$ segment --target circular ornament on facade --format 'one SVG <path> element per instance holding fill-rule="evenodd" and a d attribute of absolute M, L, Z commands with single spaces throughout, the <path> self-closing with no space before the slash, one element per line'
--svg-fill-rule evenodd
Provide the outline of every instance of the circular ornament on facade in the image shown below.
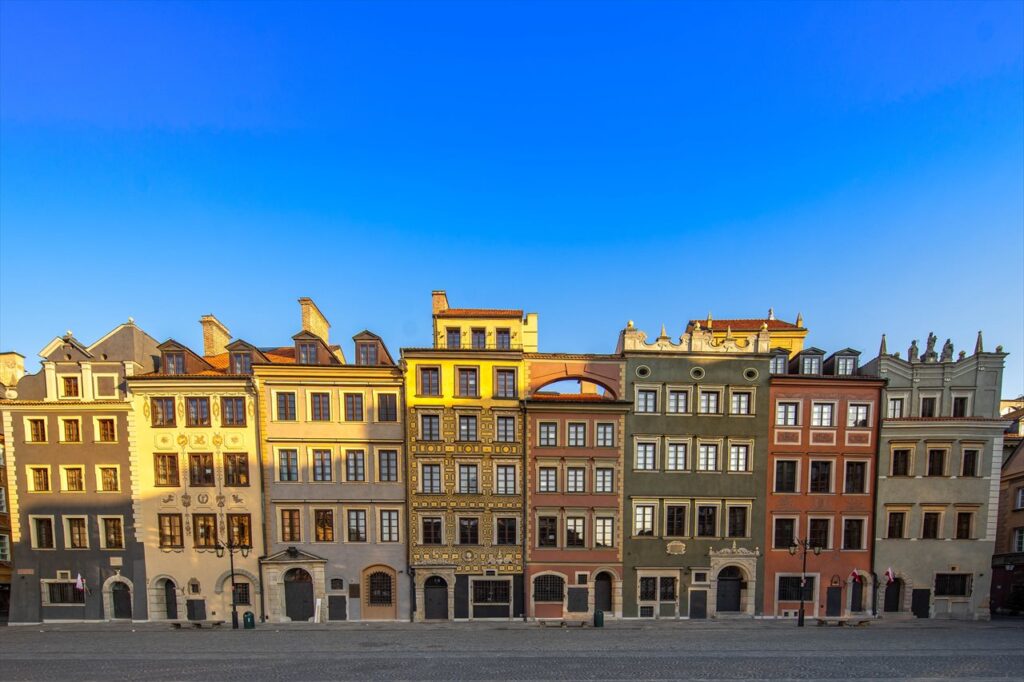
<path fill-rule="evenodd" d="M 645 365 L 640 365 L 635 369 L 635 373 L 638 377 L 645 378 L 650 376 L 651 372 L 650 368 Z"/>
<path fill-rule="evenodd" d="M 209 495 L 206 493 L 201 493 L 197 495 L 197 500 L 199 504 L 204 505 L 208 503 L 209 499 Z"/>
<path fill-rule="evenodd" d="M 463 554 L 463 559 L 466 561 L 470 561 L 473 559 L 474 555 L 472 551 L 470 550 L 466 550 Z"/>
<path fill-rule="evenodd" d="M 694 379 L 699 380 L 704 378 L 706 373 L 704 369 L 700 367 L 693 367 L 690 371 L 690 376 Z"/>
<path fill-rule="evenodd" d="M 759 377 L 759 373 L 757 369 L 753 368 L 748 368 L 744 370 L 744 378 L 749 381 L 755 381 Z"/>

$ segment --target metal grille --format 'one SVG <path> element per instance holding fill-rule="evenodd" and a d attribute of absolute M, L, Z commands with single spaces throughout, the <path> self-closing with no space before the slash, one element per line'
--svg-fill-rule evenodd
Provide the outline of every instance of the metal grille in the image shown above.
<path fill-rule="evenodd" d="M 563 600 L 565 583 L 563 577 L 552 575 L 543 575 L 534 579 L 534 600 L 537 602 L 560 602 Z"/>
<path fill-rule="evenodd" d="M 509 580 L 478 580 L 473 582 L 473 600 L 475 604 L 507 604 L 510 600 Z"/>

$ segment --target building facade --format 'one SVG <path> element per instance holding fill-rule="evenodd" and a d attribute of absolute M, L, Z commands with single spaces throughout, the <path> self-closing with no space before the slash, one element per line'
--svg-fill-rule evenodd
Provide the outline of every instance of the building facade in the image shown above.
<path fill-rule="evenodd" d="M 1024 614 L 1024 444 L 1015 436 L 1015 447 L 1002 466 L 999 494 L 999 505 L 995 546 L 992 564 L 991 609 L 993 614 Z"/>
<path fill-rule="evenodd" d="M 14 387 L 8 387 L 0 410 L 2 416 L 11 544 L 14 558 L 9 620 L 12 624 L 47 621 L 146 620 L 148 611 L 145 593 L 146 575 L 142 539 L 137 535 L 132 500 L 132 480 L 135 474 L 129 457 L 132 413 L 126 382 L 132 375 L 153 370 L 158 354 L 156 342 L 130 320 L 87 347 L 69 333 L 54 339 L 41 352 L 41 371 L 21 378 Z"/>
<path fill-rule="evenodd" d="M 980 332 L 973 355 L 954 358 L 954 349 L 948 339 L 940 351 L 935 351 L 936 337 L 930 333 L 923 354 L 914 340 L 905 359 L 887 352 L 884 336 L 879 356 L 865 365 L 862 372 L 888 380 L 883 394 L 884 412 L 880 434 L 874 571 L 884 583 L 878 591 L 876 607 L 882 617 L 906 616 L 987 619 L 990 613 L 991 558 L 995 542 L 1000 472 L 1003 454 L 1003 432 L 1007 422 L 999 417 L 999 402 L 1005 354 L 999 346 L 995 352 L 984 352 Z"/>
<path fill-rule="evenodd" d="M 779 617 L 797 616 L 802 588 L 807 616 L 837 618 L 873 613 L 874 582 L 871 558 L 875 530 L 873 520 L 879 413 L 883 381 L 858 372 L 859 352 L 848 348 L 826 357 L 820 349 L 810 348 L 799 351 L 782 371 L 772 372 L 769 392 L 772 417 L 769 434 L 765 521 L 766 526 L 764 615 Z M 795 544 L 807 542 L 820 553 L 808 555 L 806 576 L 802 571 L 802 556 Z"/>

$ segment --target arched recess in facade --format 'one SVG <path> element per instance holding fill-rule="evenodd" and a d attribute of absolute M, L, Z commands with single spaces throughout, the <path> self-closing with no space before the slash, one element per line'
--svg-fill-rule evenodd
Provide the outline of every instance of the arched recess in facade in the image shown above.
<path fill-rule="evenodd" d="M 574 380 L 596 385 L 604 389 L 608 398 L 619 399 L 622 385 L 624 385 L 623 368 L 619 360 L 610 356 L 606 359 L 559 354 L 530 354 L 527 364 L 528 374 L 526 384 L 528 394 L 532 394 L 554 383 L 569 380 Z"/>
<path fill-rule="evenodd" d="M 148 580 L 148 586 L 147 590 L 149 607 L 148 611 L 150 620 L 169 620 L 185 618 L 185 603 L 186 599 L 185 586 L 180 584 L 169 574 L 160 574 Z M 171 619 L 168 609 L 174 610 L 175 615 Z M 173 600 L 168 594 L 173 594 Z"/>
<path fill-rule="evenodd" d="M 598 579 L 603 575 L 608 576 L 610 595 L 611 609 L 607 615 L 622 618 L 622 579 L 618 572 L 615 568 L 608 566 L 595 568 L 592 572 L 590 581 L 593 588 L 590 594 L 590 612 L 592 613 L 597 610 L 604 610 L 601 605 L 597 603 L 598 596 L 597 591 Z"/>
<path fill-rule="evenodd" d="M 361 613 L 361 620 L 397 620 L 398 586 L 397 571 L 392 567 L 381 564 L 367 566 L 361 573 L 362 592 Z"/>
<path fill-rule="evenodd" d="M 870 611 L 874 592 L 874 580 L 870 574 L 862 570 L 856 570 L 860 580 L 856 581 L 852 574 L 847 577 L 845 582 L 846 592 L 845 603 L 846 613 L 850 615 L 859 614 Z"/>
<path fill-rule="evenodd" d="M 115 614 L 114 592 L 118 583 L 127 587 L 128 593 L 128 615 L 123 617 L 130 619 L 132 616 L 132 608 L 134 592 L 134 585 L 130 579 L 118 573 L 106 579 L 103 584 L 102 589 L 104 612 L 104 618 L 109 621 L 118 617 Z"/>

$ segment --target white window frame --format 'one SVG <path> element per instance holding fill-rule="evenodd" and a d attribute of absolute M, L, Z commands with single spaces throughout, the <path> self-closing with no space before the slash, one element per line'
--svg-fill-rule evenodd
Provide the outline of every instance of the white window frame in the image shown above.
<path fill-rule="evenodd" d="M 58 442 L 62 444 L 81 444 L 85 442 L 82 420 L 80 417 L 58 417 Z M 76 422 L 78 425 L 78 440 L 74 441 L 66 440 L 66 424 L 69 422 Z"/>
<path fill-rule="evenodd" d="M 658 447 L 659 443 L 658 439 L 638 438 L 635 441 L 634 446 L 633 467 L 635 471 L 645 471 L 643 472 L 657 471 L 659 467 Z M 651 447 L 651 467 L 640 467 L 640 445 Z"/>
<path fill-rule="evenodd" d="M 638 414 L 658 414 L 661 400 L 661 389 L 660 385 L 640 384 L 634 384 L 634 412 Z M 646 407 L 646 403 L 641 403 L 640 396 L 641 392 L 650 392 L 654 394 L 653 409 L 649 410 L 645 409 L 641 409 L 642 406 Z"/>
<path fill-rule="evenodd" d="M 118 435 L 118 423 L 116 415 L 97 415 L 92 417 L 93 437 L 91 442 L 99 444 L 116 444 L 119 442 Z M 100 439 L 100 420 L 113 420 L 114 424 L 114 440 L 106 441 Z"/>
<path fill-rule="evenodd" d="M 91 549 L 91 542 L 88 516 L 80 514 L 72 514 L 70 515 L 62 515 L 62 529 L 64 537 L 63 549 L 71 551 L 81 551 Z M 84 521 L 85 531 L 85 547 L 72 547 L 71 543 L 70 520 L 80 520 Z"/>
<path fill-rule="evenodd" d="M 513 463 L 501 462 L 494 462 L 494 490 L 496 495 L 514 495 L 518 493 L 518 487 L 519 477 L 517 465 Z M 512 470 L 512 483 L 510 491 L 505 485 L 504 477 L 502 475 L 502 470 L 508 468 Z"/>
<path fill-rule="evenodd" d="M 442 462 L 436 461 L 425 461 L 420 463 L 419 468 L 419 493 L 424 494 L 433 495 L 445 493 L 444 476 L 444 467 Z M 438 467 L 438 490 L 426 490 L 426 484 L 425 467 L 432 466 Z"/>
<path fill-rule="evenodd" d="M 906 417 L 906 414 L 908 399 L 905 394 L 901 394 L 897 395 L 888 395 L 886 401 L 886 415 L 888 419 L 901 419 Z M 894 404 L 899 404 L 899 414 L 895 416 Z"/>
<path fill-rule="evenodd" d="M 728 444 L 729 447 L 728 460 L 726 467 L 726 471 L 730 473 L 751 473 L 753 469 L 752 461 L 753 451 L 753 443 L 749 441 L 736 441 L 730 440 Z M 745 448 L 745 466 L 742 468 L 733 468 L 733 449 L 738 447 Z"/>
<path fill-rule="evenodd" d="M 794 495 L 803 493 L 803 487 L 800 485 L 802 481 L 802 458 L 797 456 L 779 456 L 772 459 L 771 473 L 772 479 L 771 494 L 782 495 Z M 777 477 L 778 471 L 776 463 L 781 461 L 792 462 L 796 462 L 795 479 L 795 490 L 791 492 L 777 490 Z"/>
<path fill-rule="evenodd" d="M 538 492 L 543 493 L 555 493 L 559 492 L 558 481 L 558 467 L 549 465 L 538 465 Z M 549 486 L 548 474 L 553 471 L 553 486 Z"/>
<path fill-rule="evenodd" d="M 684 472 L 689 471 L 690 463 L 690 439 L 682 440 L 669 439 L 666 444 L 665 467 L 665 472 Z M 682 448 L 682 460 L 680 463 L 678 455 L 673 455 L 673 448 Z"/>
<path fill-rule="evenodd" d="M 586 493 L 586 473 L 587 471 L 585 466 L 567 466 L 565 474 L 566 480 L 566 493 Z M 574 474 L 578 475 L 578 481 L 574 483 Z"/>
<path fill-rule="evenodd" d="M 834 428 L 836 425 L 835 413 L 837 404 L 833 401 L 812 401 L 811 406 L 811 428 Z M 827 414 L 827 421 L 825 418 Z"/>
<path fill-rule="evenodd" d="M 873 404 L 869 402 L 862 402 L 858 401 L 848 403 L 847 408 L 847 420 L 846 427 L 849 429 L 866 429 L 871 427 L 872 413 L 872 408 Z M 856 422 L 861 420 L 854 420 L 853 415 L 855 408 L 859 413 L 859 408 L 864 408 L 864 425 L 858 425 Z"/>
<path fill-rule="evenodd" d="M 670 385 L 666 387 L 666 414 L 679 415 L 692 413 L 692 388 L 686 387 Z M 677 397 L 675 406 L 673 406 L 673 394 L 678 394 L 683 396 L 684 406 L 685 409 L 680 410 Z"/>
<path fill-rule="evenodd" d="M 607 549 L 611 549 L 615 547 L 615 516 L 595 516 L 594 521 L 594 549 L 602 550 Z M 607 545 L 598 545 L 598 538 L 603 535 L 603 531 L 601 525 L 607 522 L 610 527 L 610 531 L 611 543 Z"/>
<path fill-rule="evenodd" d="M 614 467 L 595 467 L 595 493 L 602 494 L 614 493 L 615 489 L 615 471 Z M 609 474 L 609 484 L 608 489 L 604 489 L 602 482 L 602 474 L 606 472 Z"/>
<path fill-rule="evenodd" d="M 840 527 L 837 531 L 839 535 L 837 547 L 840 551 L 864 551 L 867 549 L 868 537 L 870 530 L 869 523 L 869 519 L 867 515 L 843 515 L 840 519 Z M 849 548 L 845 547 L 845 529 L 847 521 L 861 521 L 861 546 L 856 548 Z"/>
<path fill-rule="evenodd" d="M 42 494 L 56 492 L 52 469 L 51 465 L 42 465 L 34 464 L 25 466 L 26 475 L 26 488 L 27 492 Z M 49 488 L 45 490 L 36 490 L 33 472 L 38 469 L 45 469 L 47 472 L 47 481 Z"/>
<path fill-rule="evenodd" d="M 632 514 L 631 535 L 635 538 L 654 538 L 658 537 L 658 509 L 659 505 L 656 500 L 635 500 L 632 504 Z M 638 521 L 637 511 L 641 508 L 650 511 L 649 517 L 650 517 L 651 534 L 646 534 L 642 535 L 637 532 L 640 528 Z"/>
<path fill-rule="evenodd" d="M 785 400 L 777 400 L 775 407 L 775 426 L 796 427 L 801 426 L 800 419 L 801 404 L 799 401 Z M 789 422 L 790 417 L 789 410 L 790 407 L 794 408 L 792 416 L 792 423 Z"/>
<path fill-rule="evenodd" d="M 697 413 L 706 416 L 725 415 L 723 402 L 724 394 L 724 390 L 720 387 L 700 386 L 698 390 L 698 396 Z M 714 403 L 715 410 L 705 409 L 711 406 L 711 399 L 705 401 L 705 397 L 710 398 L 711 395 L 715 396 Z"/>
<path fill-rule="evenodd" d="M 124 551 L 127 549 L 126 532 L 126 528 L 123 515 L 97 515 L 97 525 L 100 549 L 111 551 Z M 106 540 L 106 534 L 104 524 L 105 520 L 119 520 L 121 523 L 121 547 L 107 547 Z"/>
<path fill-rule="evenodd" d="M 822 551 L 835 549 L 835 543 L 834 538 L 836 529 L 835 516 L 811 514 L 807 514 L 804 536 L 809 542 L 811 538 L 810 530 L 812 521 L 819 521 L 823 520 L 828 522 L 828 532 L 827 545 L 822 547 Z"/>
<path fill-rule="evenodd" d="M 34 550 L 43 551 L 53 551 L 57 550 L 58 546 L 56 518 L 54 515 L 38 514 L 29 514 L 27 520 L 29 525 L 30 541 L 31 546 Z M 53 547 L 39 547 L 36 526 L 36 521 L 41 519 L 49 519 L 51 526 L 51 532 L 53 536 Z"/>
<path fill-rule="evenodd" d="M 616 431 L 615 424 L 611 422 L 598 422 L 596 426 L 595 447 L 616 447 Z M 610 442 L 607 442 L 603 437 L 602 431 L 606 429 L 611 429 L 611 435 Z"/>
<path fill-rule="evenodd" d="M 722 445 L 721 441 L 710 441 L 698 440 L 695 461 L 695 471 L 702 473 L 720 472 Z M 714 466 L 709 468 L 705 467 L 705 448 L 714 448 Z"/>

